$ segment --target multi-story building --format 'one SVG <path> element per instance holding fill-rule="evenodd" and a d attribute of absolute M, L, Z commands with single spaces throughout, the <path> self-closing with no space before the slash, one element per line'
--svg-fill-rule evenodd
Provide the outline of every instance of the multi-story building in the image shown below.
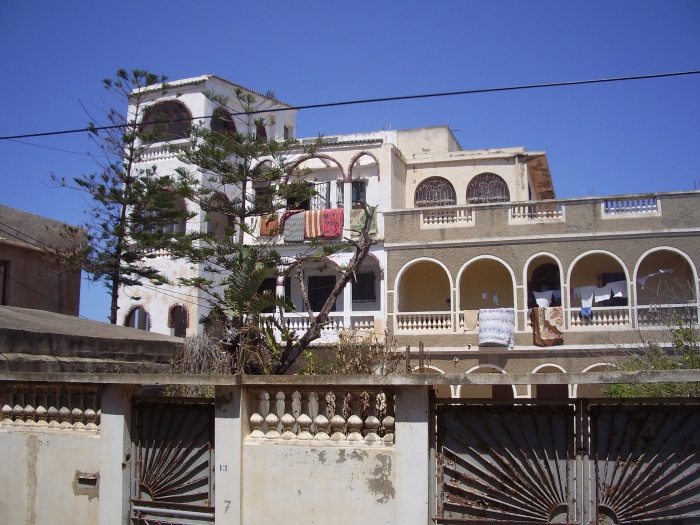
<path fill-rule="evenodd" d="M 0 205 L 0 305 L 42 310 L 75 316 L 79 314 L 81 274 L 79 270 L 66 270 L 50 260 L 46 252 L 55 249 L 71 249 L 70 242 L 60 236 L 65 224 L 57 221 L 12 208 Z"/>
<path fill-rule="evenodd" d="M 391 333 L 402 347 L 421 348 L 425 367 L 438 373 L 583 372 L 609 366 L 615 358 L 649 340 L 669 344 L 668 323 L 697 323 L 698 291 L 697 263 L 700 259 L 698 191 L 557 200 L 545 153 L 515 148 L 463 151 L 447 126 L 325 137 L 315 156 L 296 167 L 309 170 L 317 195 L 305 205 L 308 218 L 321 210 L 336 210 L 343 222 L 342 235 L 348 237 L 363 215 L 359 200 L 376 207 L 375 244 L 358 275 L 339 297 L 320 344 L 332 343 L 339 330 L 366 330 Z M 196 320 L 207 315 L 206 301 L 193 290 L 166 288 L 129 290 L 119 299 L 123 323 L 148 327 L 153 331 L 183 335 L 199 330 Z M 229 121 L 204 93 L 228 94 L 239 87 L 211 75 L 172 83 L 178 93 L 167 97 L 153 89 L 153 107 L 180 116 L 214 115 L 204 126 L 224 126 Z M 469 387 L 443 388 L 440 396 L 491 397 L 581 396 L 575 387 Z M 337 277 L 333 267 L 347 260 L 341 254 L 304 272 L 312 308 L 324 302 Z M 271 99 L 267 107 L 275 109 L 274 124 L 261 127 L 261 119 L 247 124 L 271 139 L 294 137 L 296 110 Z M 170 144 L 151 143 L 143 159 L 163 171 L 179 167 L 172 148 L 187 141 L 185 124 L 172 132 Z M 287 322 L 302 329 L 307 321 L 299 283 L 285 276 L 267 285 L 290 297 L 298 311 L 287 315 Z M 305 249 L 309 240 L 300 229 L 288 228 L 272 231 L 282 256 L 291 256 Z M 216 219 L 194 210 L 196 217 L 175 227 L 191 229 L 216 228 Z M 169 275 L 203 271 L 163 257 L 158 264 Z"/>

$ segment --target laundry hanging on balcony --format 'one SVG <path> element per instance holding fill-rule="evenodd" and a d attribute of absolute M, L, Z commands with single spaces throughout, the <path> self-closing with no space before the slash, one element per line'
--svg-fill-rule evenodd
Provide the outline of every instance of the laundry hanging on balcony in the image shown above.
<path fill-rule="evenodd" d="M 336 208 L 334 209 L 324 209 L 322 213 L 322 235 L 326 238 L 333 238 L 342 236 L 343 228 L 343 216 L 344 208 Z"/>
<path fill-rule="evenodd" d="M 511 349 L 514 349 L 515 313 L 513 308 L 498 308 L 494 309 L 479 309 L 479 346 L 505 346 Z"/>
<path fill-rule="evenodd" d="M 283 217 L 283 222 L 284 242 L 302 242 L 304 239 L 305 213 L 301 210 L 287 211 Z"/>
<path fill-rule="evenodd" d="M 309 210 L 304 213 L 305 218 L 304 235 L 307 238 L 321 237 L 323 233 L 323 210 Z"/>
<path fill-rule="evenodd" d="M 562 331 L 564 324 L 562 307 L 553 307 L 549 308 L 537 307 L 531 309 L 531 319 L 533 330 L 533 341 L 536 346 L 553 346 L 563 344 L 564 338 Z"/>

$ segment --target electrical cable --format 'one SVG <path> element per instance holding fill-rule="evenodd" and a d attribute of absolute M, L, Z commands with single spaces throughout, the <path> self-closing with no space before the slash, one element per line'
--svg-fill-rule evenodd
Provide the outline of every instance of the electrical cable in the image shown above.
<path fill-rule="evenodd" d="M 384 102 L 467 95 L 555 87 L 560 87 L 650 79 L 673 77 L 700 74 L 700 70 L 654 74 L 561 82 L 533 84 L 444 92 L 423 94 L 386 97 L 313 104 L 237 112 L 231 116 L 249 115 L 293 110 L 314 109 Z M 85 128 L 4 136 L 0 136 L 0 140 L 13 140 L 25 138 L 50 136 L 89 132 L 95 133 L 99 131 L 126 127 L 130 124 L 119 124 L 107 126 L 93 126 Z M 149 122 L 149 124 L 164 124 L 183 121 L 210 119 L 213 115 L 200 116 L 202 117 L 172 119 Z"/>

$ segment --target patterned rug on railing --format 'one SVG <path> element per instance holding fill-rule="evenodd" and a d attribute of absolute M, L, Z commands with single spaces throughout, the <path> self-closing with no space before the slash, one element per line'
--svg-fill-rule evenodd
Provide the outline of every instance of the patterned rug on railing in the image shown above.
<path fill-rule="evenodd" d="M 553 346 L 563 344 L 564 337 L 561 331 L 564 325 L 563 318 L 563 312 L 561 307 L 553 307 L 545 308 L 537 307 L 531 309 L 531 318 L 533 330 L 533 341 L 536 346 Z"/>

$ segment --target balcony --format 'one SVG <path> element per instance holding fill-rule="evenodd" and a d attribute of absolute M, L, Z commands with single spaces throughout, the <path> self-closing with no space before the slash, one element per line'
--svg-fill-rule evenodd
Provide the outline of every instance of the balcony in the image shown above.
<path fill-rule="evenodd" d="M 386 244 L 420 244 L 440 242 L 444 243 L 491 238 L 515 239 L 537 235 L 567 236 L 581 235 L 584 224 L 587 232 L 599 235 L 618 232 L 629 228 L 653 230 L 687 228 L 689 224 L 688 217 L 697 217 L 696 224 L 700 221 L 700 191 L 617 196 L 485 204 L 426 207 L 384 211 Z"/>

